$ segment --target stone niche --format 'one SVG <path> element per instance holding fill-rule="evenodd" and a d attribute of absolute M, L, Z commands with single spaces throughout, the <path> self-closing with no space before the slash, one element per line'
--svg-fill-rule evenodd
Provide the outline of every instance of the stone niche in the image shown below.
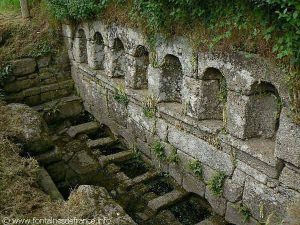
<path fill-rule="evenodd" d="M 74 56 L 76 61 L 80 63 L 87 63 L 88 61 L 87 44 L 87 38 L 84 29 L 80 28 L 76 33 L 76 35 L 74 41 L 74 46 L 73 44 L 74 50 Z"/>
<path fill-rule="evenodd" d="M 89 62 L 89 66 L 93 69 L 99 70 L 103 70 L 104 69 L 105 51 L 105 47 L 103 38 L 100 32 L 96 32 L 90 42 L 90 46 L 91 50 L 90 55 L 91 55 L 91 59 Z"/>
<path fill-rule="evenodd" d="M 178 57 L 177 57 L 173 55 L 169 54 L 165 56 L 163 64 L 161 66 L 161 70 L 159 86 L 159 95 L 158 97 L 160 102 L 176 102 L 181 103 L 182 101 L 182 92 L 181 94 L 183 77 L 182 67 L 181 63 Z"/>
<path fill-rule="evenodd" d="M 226 81 L 222 74 L 218 69 L 210 67 L 211 68 L 207 68 L 199 80 L 191 78 L 190 79 L 186 79 L 189 94 L 187 95 L 188 109 L 187 114 L 190 116 L 200 120 L 205 119 L 210 119 L 223 120 L 223 113 L 224 105 L 227 100 L 227 92 Z"/>
<path fill-rule="evenodd" d="M 263 82 L 259 83 L 255 83 L 252 88 L 250 95 L 245 95 L 231 91 L 229 91 L 228 96 L 228 107 L 227 105 L 228 124 L 227 128 L 230 134 L 236 137 L 243 139 L 256 138 L 254 137 L 265 138 L 270 138 L 274 137 L 279 124 L 280 106 L 280 98 L 276 89 L 273 85 L 267 82 Z"/>
<path fill-rule="evenodd" d="M 130 63 L 128 63 L 128 70 L 127 85 L 132 88 L 135 89 L 147 89 L 148 87 L 148 78 L 147 73 L 148 75 L 149 59 L 149 52 L 145 46 L 139 45 L 138 45 L 135 51 L 133 56 L 129 55 L 127 56 Z"/>
<path fill-rule="evenodd" d="M 111 56 L 110 61 L 111 59 L 110 66 L 110 71 L 111 71 L 110 75 L 111 77 L 115 77 L 124 78 L 127 70 L 127 59 L 123 42 L 118 38 L 114 39 L 113 49 L 110 50 Z"/>

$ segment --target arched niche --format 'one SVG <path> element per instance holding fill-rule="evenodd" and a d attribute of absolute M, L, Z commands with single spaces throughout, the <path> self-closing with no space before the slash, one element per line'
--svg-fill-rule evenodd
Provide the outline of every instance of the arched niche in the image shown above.
<path fill-rule="evenodd" d="M 78 59 L 80 63 L 86 63 L 88 62 L 87 49 L 87 40 L 85 32 L 83 29 L 79 29 L 78 32 L 77 36 L 78 40 Z"/>
<path fill-rule="evenodd" d="M 249 97 L 249 100 L 247 105 L 246 116 L 246 122 L 247 126 L 245 130 L 245 137 L 250 138 L 257 137 L 270 138 L 274 137 L 279 125 L 279 120 L 281 109 L 281 102 L 279 94 L 275 86 L 268 82 L 256 82 L 252 87 L 252 93 Z"/>
<path fill-rule="evenodd" d="M 104 48 L 104 43 L 102 35 L 98 32 L 96 32 L 93 37 L 93 61 L 94 59 L 93 65 L 94 69 L 104 69 L 104 61 L 105 57 Z"/>
<path fill-rule="evenodd" d="M 137 47 L 134 56 L 135 63 L 134 64 L 135 68 L 134 69 L 134 73 L 133 78 L 132 85 L 134 89 L 146 89 L 148 86 L 148 80 L 147 76 L 149 63 L 149 53 L 146 47 L 140 45 L 138 46 Z"/>
<path fill-rule="evenodd" d="M 260 138 L 266 139 L 270 138 L 274 138 L 278 127 L 281 109 L 281 99 L 277 90 L 275 86 L 268 82 L 257 82 L 252 85 L 251 90 L 248 95 L 244 95 L 240 93 L 233 91 L 228 91 L 227 114 L 228 121 L 227 126 L 227 131 L 232 135 L 241 139 Z"/>
<path fill-rule="evenodd" d="M 160 84 L 159 97 L 159 101 L 164 102 L 176 102 L 181 103 L 182 101 L 182 97 L 181 93 L 182 87 L 183 75 L 182 66 L 180 61 L 178 57 L 177 57 L 173 55 L 169 54 L 164 57 L 164 61 L 161 67 L 161 75 Z"/>
<path fill-rule="evenodd" d="M 124 77 L 126 72 L 126 59 L 125 50 L 124 46 L 122 42 L 119 38 L 116 38 L 114 41 L 113 47 L 112 62 L 113 62 L 112 69 L 112 77 Z"/>
<path fill-rule="evenodd" d="M 227 100 L 227 86 L 225 78 L 219 69 L 213 68 L 212 67 L 206 69 L 204 73 L 200 82 L 200 90 L 201 94 L 200 94 L 199 98 L 201 98 L 200 105 L 199 104 L 200 109 L 198 117 L 201 119 L 212 119 L 225 120 L 224 112 L 224 108 L 226 104 Z"/>

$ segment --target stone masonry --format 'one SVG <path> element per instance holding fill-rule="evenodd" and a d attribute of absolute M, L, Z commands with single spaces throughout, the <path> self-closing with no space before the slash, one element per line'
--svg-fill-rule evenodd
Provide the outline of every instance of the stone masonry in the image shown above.
<path fill-rule="evenodd" d="M 284 74 L 264 59 L 254 56 L 250 58 L 238 53 L 224 56 L 209 52 L 195 52 L 190 41 L 179 36 L 167 41 L 158 34 L 156 44 L 150 47 L 145 36 L 137 30 L 112 24 L 105 24 L 100 21 L 80 24 L 75 30 L 71 25 L 63 24 L 63 34 L 71 63 L 73 80 L 87 110 L 94 115 L 97 120 L 109 127 L 115 135 L 123 137 L 131 147 L 141 150 L 157 167 L 173 176 L 175 180 L 187 190 L 206 198 L 216 212 L 232 224 L 255 224 L 270 219 L 275 225 L 285 214 L 286 207 L 296 198 L 300 196 L 299 188 L 300 166 L 300 127 L 292 122 L 288 116 L 288 93 L 281 81 Z M 174 163 L 159 159 L 153 147 L 158 141 L 161 144 L 167 157 L 175 152 L 180 162 Z M 219 196 L 211 190 L 211 182 L 220 172 L 226 176 Z M 202 176 L 194 174 L 190 167 L 190 162 L 199 160 L 202 170 Z M 242 219 L 247 211 L 251 216 L 247 223 Z M 280 98 L 283 104 L 278 104 Z"/>

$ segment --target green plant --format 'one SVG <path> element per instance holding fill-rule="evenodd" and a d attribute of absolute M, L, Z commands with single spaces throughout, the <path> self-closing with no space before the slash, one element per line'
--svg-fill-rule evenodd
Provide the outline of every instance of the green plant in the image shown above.
<path fill-rule="evenodd" d="M 0 5 L 0 12 L 13 11 L 18 10 L 20 6 L 19 0 L 1 0 Z"/>
<path fill-rule="evenodd" d="M 220 172 L 219 170 L 208 182 L 208 186 L 209 188 L 215 196 L 219 196 L 221 195 L 223 191 L 223 187 L 226 176 L 224 172 Z"/>
<path fill-rule="evenodd" d="M 109 0 L 99 0 L 101 1 L 93 0 L 68 0 L 70 1 L 62 0 L 49 0 L 48 2 L 51 9 L 55 17 L 60 20 L 64 20 L 67 19 L 75 21 L 80 21 L 94 18 L 96 14 L 100 13 L 107 6 L 109 2 Z"/>
<path fill-rule="evenodd" d="M 150 118 L 154 117 L 157 109 L 156 104 L 157 106 L 157 100 L 152 96 L 147 96 L 143 102 L 143 112 L 146 117 Z"/>
<path fill-rule="evenodd" d="M 12 73 L 12 66 L 9 64 L 5 64 L 7 65 L 2 65 L 0 68 L 0 86 L 3 86 L 8 78 Z"/>
<path fill-rule="evenodd" d="M 198 177 L 202 179 L 203 173 L 203 168 L 201 162 L 198 160 L 190 160 L 189 163 L 189 169 Z"/>
<path fill-rule="evenodd" d="M 177 151 L 174 147 L 171 151 L 171 152 L 167 158 L 167 161 L 170 163 L 178 164 L 180 161 L 180 159 L 177 153 Z"/>
<path fill-rule="evenodd" d="M 119 86 L 115 89 L 114 98 L 115 100 L 120 103 L 126 106 L 129 104 L 129 99 L 125 91 L 125 88 L 121 86 Z"/>
<path fill-rule="evenodd" d="M 164 161 L 165 159 L 166 161 L 166 156 L 164 147 L 159 141 L 155 141 L 152 146 L 152 149 L 157 158 Z"/>
<path fill-rule="evenodd" d="M 243 220 L 244 224 L 245 222 L 249 222 L 251 215 L 252 215 L 250 211 L 246 206 L 242 205 L 239 207 L 239 211 L 242 215 L 243 216 Z"/>

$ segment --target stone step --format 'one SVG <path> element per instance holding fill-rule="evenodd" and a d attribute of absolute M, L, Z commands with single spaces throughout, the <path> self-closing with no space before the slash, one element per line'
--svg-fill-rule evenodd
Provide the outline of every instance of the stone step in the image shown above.
<path fill-rule="evenodd" d="M 162 196 L 160 196 L 150 201 L 149 200 L 148 207 L 151 209 L 156 212 L 163 208 L 164 208 L 173 204 L 179 201 L 187 195 L 187 193 L 183 191 L 179 190 L 174 190 Z"/>
<path fill-rule="evenodd" d="M 89 148 L 93 148 L 100 147 L 109 146 L 115 143 L 115 139 L 114 141 L 111 137 L 103 137 L 105 138 L 101 138 L 94 140 L 89 140 L 87 141 L 87 145 Z"/>
<path fill-rule="evenodd" d="M 114 162 L 120 162 L 128 160 L 132 158 L 133 156 L 133 152 L 130 150 L 126 150 L 128 151 L 123 151 L 115 154 L 104 156 L 100 156 L 98 160 L 101 166 L 104 167 L 108 164 Z"/>
<path fill-rule="evenodd" d="M 68 129 L 67 134 L 72 138 L 74 138 L 76 135 L 85 133 L 86 134 L 91 133 L 97 131 L 100 127 L 99 123 L 94 121 L 90 122 L 89 122 L 74 126 L 72 126 Z"/>
<path fill-rule="evenodd" d="M 158 174 L 157 172 L 153 172 L 150 171 L 146 172 L 146 173 L 129 180 L 126 184 L 125 182 L 126 187 L 129 188 L 137 184 L 144 182 L 153 178 L 159 175 Z"/>

